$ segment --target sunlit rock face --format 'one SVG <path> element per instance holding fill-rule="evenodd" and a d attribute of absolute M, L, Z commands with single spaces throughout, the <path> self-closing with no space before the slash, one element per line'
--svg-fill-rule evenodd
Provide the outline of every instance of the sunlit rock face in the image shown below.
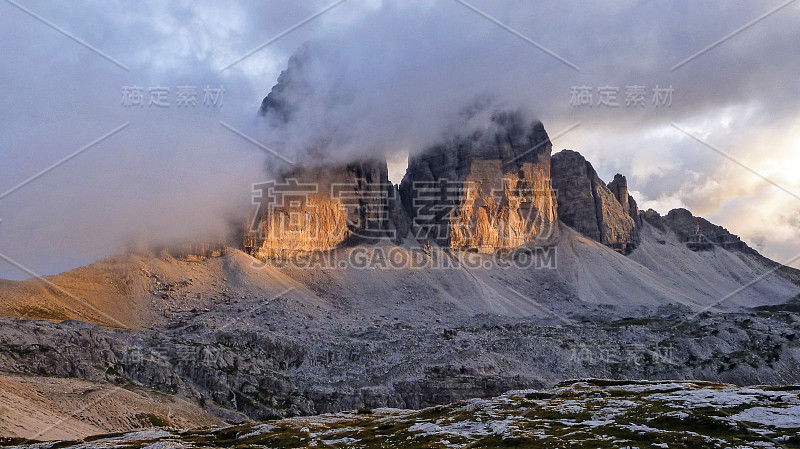
<path fill-rule="evenodd" d="M 337 166 L 311 167 L 292 170 L 281 177 L 280 181 L 260 184 L 254 187 L 254 198 L 259 207 L 251 231 L 245 239 L 244 246 L 247 252 L 260 259 L 285 258 L 314 251 L 326 251 L 350 243 L 396 237 L 394 218 L 396 211 L 394 206 L 395 188 L 389 183 L 386 163 L 382 161 L 372 161 Z"/>
<path fill-rule="evenodd" d="M 541 122 L 526 122 L 521 114 L 512 112 L 495 112 L 491 118 L 491 124 L 485 129 L 461 136 L 431 147 L 410 159 L 408 169 L 400 187 L 402 202 L 413 223 L 412 235 L 419 240 L 431 240 L 444 247 L 492 252 L 501 248 L 511 248 L 537 241 L 546 241 L 557 235 L 556 201 L 550 187 L 550 157 L 552 146 Z"/>
<path fill-rule="evenodd" d="M 609 185 L 617 191 L 614 192 L 601 180 L 592 166 L 583 156 L 574 151 L 565 150 L 552 156 L 552 184 L 558 197 L 558 216 L 560 220 L 577 231 L 603 244 L 625 253 L 632 251 L 636 245 L 636 221 L 632 215 L 638 216 L 638 210 L 627 192 L 627 183 L 622 176 Z"/>
<path fill-rule="evenodd" d="M 288 258 L 317 251 L 328 251 L 344 245 L 376 241 L 380 239 L 396 240 L 408 227 L 404 213 L 397 200 L 397 189 L 389 182 L 386 161 L 383 156 L 352 157 L 339 153 L 331 139 L 324 139 L 305 148 L 295 149 L 292 158 L 296 165 L 289 169 L 273 165 L 269 171 L 281 173 L 274 182 L 254 186 L 254 201 L 259 208 L 244 239 L 243 250 L 260 259 Z M 294 54 L 268 95 L 263 99 L 259 112 L 269 130 L 276 135 L 286 135 L 296 121 L 304 122 L 298 111 L 310 101 L 327 101 L 326 92 L 314 92 L 312 79 L 316 74 L 308 72 L 308 64 L 315 58 L 326 57 L 315 45 L 305 44 Z M 276 164 L 278 159 L 270 159 L 267 164 Z"/>

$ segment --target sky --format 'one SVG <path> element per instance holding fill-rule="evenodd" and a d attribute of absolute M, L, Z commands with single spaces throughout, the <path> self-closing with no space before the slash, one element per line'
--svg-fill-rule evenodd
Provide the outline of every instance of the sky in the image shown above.
<path fill-rule="evenodd" d="M 325 157 L 332 163 L 364 154 L 387 157 L 393 182 L 401 179 L 407 157 L 433 143 L 457 125 L 458 111 L 480 99 L 529 111 L 544 122 L 556 150 L 567 148 L 582 152 L 607 182 L 617 173 L 625 174 L 639 206 L 665 212 L 680 206 L 725 227 L 774 260 L 788 262 L 800 255 L 800 64 L 800 1 L 682 1 L 622 0 L 614 2 L 485 0 L 207 1 L 98 1 L 0 0 L 0 94 L 0 273 L 0 278 L 21 279 L 37 274 L 55 274 L 140 245 L 200 239 L 220 234 L 250 205 L 252 183 L 268 180 L 276 158 L 301 159 L 304 147 L 321 139 L 335 143 Z M 307 72 L 311 95 L 291 132 L 275 133 L 256 112 L 293 53 L 314 48 Z"/>

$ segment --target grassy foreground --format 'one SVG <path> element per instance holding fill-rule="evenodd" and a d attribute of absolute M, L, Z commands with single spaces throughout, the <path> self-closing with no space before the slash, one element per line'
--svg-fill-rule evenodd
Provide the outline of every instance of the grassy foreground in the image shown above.
<path fill-rule="evenodd" d="M 629 382 L 592 379 L 562 383 L 554 389 L 516 391 L 491 399 L 477 399 L 417 411 L 389 409 L 365 410 L 219 428 L 182 431 L 168 428 L 157 428 L 124 434 L 103 435 L 72 442 L 26 442 L 25 446 L 45 449 L 78 448 L 132 448 L 167 449 L 188 447 L 285 448 L 317 447 L 356 448 L 460 448 L 465 447 L 598 448 L 659 448 L 800 447 L 800 386 L 743 388 L 729 385 L 698 382 Z M 6 445 L 23 443 L 6 441 Z"/>

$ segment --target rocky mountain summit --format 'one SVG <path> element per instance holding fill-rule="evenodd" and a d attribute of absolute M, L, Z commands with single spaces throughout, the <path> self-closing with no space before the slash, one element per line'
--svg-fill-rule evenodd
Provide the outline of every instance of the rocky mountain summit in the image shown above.
<path fill-rule="evenodd" d="M 400 185 L 402 204 L 415 225 L 413 238 L 433 240 L 443 247 L 491 252 L 503 248 L 512 248 L 537 241 L 546 241 L 558 235 L 556 200 L 550 185 L 550 159 L 552 146 L 541 122 L 527 122 L 520 113 L 501 111 L 493 114 L 488 128 L 466 135 L 461 135 L 441 144 L 435 145 L 410 158 L 407 172 Z"/>
<path fill-rule="evenodd" d="M 627 181 L 620 175 L 608 186 L 601 180 L 592 166 L 585 158 L 575 151 L 565 150 L 552 157 L 552 185 L 557 192 L 558 202 L 558 216 L 560 220 L 577 231 L 603 244 L 625 253 L 629 253 L 636 247 L 637 237 L 636 233 L 638 214 L 635 203 L 627 191 Z"/>

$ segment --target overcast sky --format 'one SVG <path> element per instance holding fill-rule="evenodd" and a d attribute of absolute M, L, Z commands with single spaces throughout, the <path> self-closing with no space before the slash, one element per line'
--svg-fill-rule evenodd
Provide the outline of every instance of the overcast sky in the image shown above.
<path fill-rule="evenodd" d="M 200 238 L 224 231 L 227 219 L 250 202 L 250 185 L 268 176 L 264 167 L 277 158 L 236 133 L 241 133 L 292 159 L 307 141 L 336 135 L 337 150 L 331 161 L 376 152 L 389 158 L 392 181 L 399 182 L 407 155 L 439 139 L 459 109 L 480 97 L 533 112 L 544 122 L 557 150 L 568 147 L 584 154 L 607 182 L 618 172 L 625 174 L 640 206 L 664 213 L 681 206 L 726 227 L 771 258 L 784 262 L 800 254 L 800 1 L 764 1 L 618 1 L 614 2 L 470 0 L 343 1 L 163 2 L 0 0 L 0 93 L 0 253 L 37 273 L 52 274 L 86 264 L 134 244 Z M 308 41 L 318 54 L 308 72 L 315 98 L 290 136 L 280 146 L 256 110 L 293 54 Z M 105 138 L 32 182 L 8 191 L 101 137 Z M 0 278 L 21 279 L 29 275 L 0 259 Z M 142 108 L 125 95 L 136 87 L 143 89 Z M 189 99 L 194 87 L 196 104 L 178 104 L 179 90 Z M 162 102 L 157 93 L 169 90 Z"/>

